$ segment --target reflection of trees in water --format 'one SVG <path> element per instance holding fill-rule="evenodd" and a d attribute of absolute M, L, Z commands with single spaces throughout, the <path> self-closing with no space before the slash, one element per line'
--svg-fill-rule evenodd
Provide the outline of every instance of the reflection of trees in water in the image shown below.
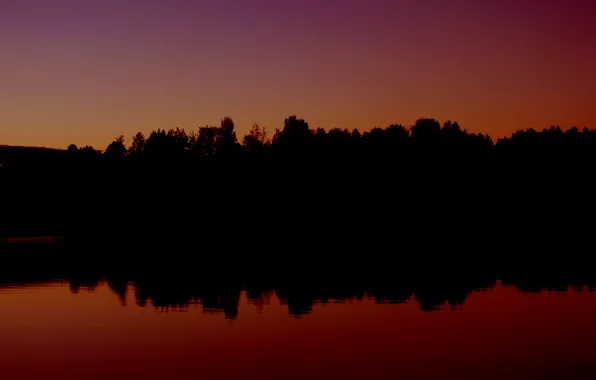
<path fill-rule="evenodd" d="M 594 280 L 594 276 L 581 275 L 562 277 L 550 276 L 533 276 L 529 278 L 518 275 L 514 277 L 507 277 L 503 278 L 503 284 L 507 286 L 513 286 L 525 293 L 534 293 L 543 291 L 560 292 L 565 292 L 569 290 L 576 291 L 581 291 L 585 290 L 592 291 L 596 288 L 596 281 Z"/>
<path fill-rule="evenodd" d="M 286 305 L 290 314 L 297 317 L 311 313 L 315 304 L 336 303 L 343 303 L 369 298 L 380 304 L 402 304 L 414 299 L 423 311 L 435 311 L 445 307 L 457 310 L 462 308 L 467 298 L 474 292 L 490 290 L 497 284 L 497 278 L 482 280 L 448 282 L 440 282 L 436 280 L 416 281 L 393 284 L 357 285 L 358 284 L 330 285 L 321 283 L 316 286 L 281 286 L 213 284 L 202 282 L 180 281 L 131 281 L 137 304 L 144 307 L 150 304 L 159 309 L 166 310 L 183 310 L 192 305 L 200 305 L 204 312 L 211 314 L 223 313 L 228 318 L 233 319 L 237 317 L 240 297 L 244 293 L 248 299 L 248 303 L 255 306 L 260 311 L 270 303 L 271 296 L 275 294 L 282 305 Z M 582 278 L 530 278 L 508 277 L 501 280 L 503 285 L 524 292 L 551 291 L 581 291 L 586 289 L 592 291 L 596 285 L 596 279 Z M 122 278 L 116 279 L 108 278 L 107 284 L 124 305 L 129 282 Z M 92 290 L 100 284 L 100 279 L 70 279 L 70 286 L 73 293 L 83 289 Z"/>
<path fill-rule="evenodd" d="M 422 310 L 430 311 L 445 307 L 460 309 L 472 292 L 494 288 L 498 277 L 505 286 L 512 286 L 523 292 L 592 289 L 596 286 L 596 275 L 583 275 L 581 259 L 574 265 L 562 260 L 548 270 L 542 262 L 531 257 L 524 260 L 513 254 L 503 255 L 492 264 L 481 263 L 479 259 L 492 260 L 490 256 L 477 254 L 476 259 L 443 255 L 419 254 L 396 256 L 391 267 L 386 254 L 374 254 L 369 250 L 366 256 L 354 259 L 336 250 L 323 255 L 307 250 L 300 253 L 248 254 L 244 251 L 229 254 L 193 249 L 176 249 L 171 245 L 156 254 L 150 254 L 151 250 L 99 247 L 96 251 L 85 244 L 68 248 L 56 245 L 40 251 L 31 247 L 14 247 L 11 252 L 0 252 L 0 285 L 25 284 L 68 280 L 73 293 L 94 290 L 104 279 L 124 306 L 131 289 L 136 303 L 141 306 L 150 305 L 165 309 L 183 309 L 191 305 L 199 305 L 207 313 L 223 313 L 230 318 L 237 317 L 240 294 L 245 291 L 250 304 L 261 310 L 268 304 L 273 293 L 288 309 L 290 314 L 297 316 L 310 313 L 316 303 L 346 302 L 370 298 L 379 303 L 400 304 L 412 300 L 416 301 Z M 508 272 L 535 273 L 531 275 L 498 276 L 498 272 L 505 273 L 502 268 L 511 268 Z M 491 266 L 499 269 L 488 270 Z M 209 235 L 205 239 L 215 238 Z"/>
<path fill-rule="evenodd" d="M 91 278 L 93 279 L 85 278 L 79 278 L 77 279 L 71 279 L 69 282 L 70 287 L 70 291 L 74 294 L 81 292 L 93 292 L 100 282 L 99 279 Z"/>

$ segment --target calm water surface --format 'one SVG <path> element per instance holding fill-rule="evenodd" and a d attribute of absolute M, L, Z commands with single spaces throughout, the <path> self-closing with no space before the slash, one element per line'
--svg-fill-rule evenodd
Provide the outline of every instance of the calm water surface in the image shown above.
<path fill-rule="evenodd" d="M 596 293 L 585 291 L 522 293 L 499 283 L 492 289 L 472 293 L 458 311 L 446 305 L 438 311 L 424 312 L 414 298 L 402 304 L 380 304 L 367 297 L 346 302 L 315 304 L 311 313 L 298 318 L 291 315 L 273 292 L 256 303 L 241 293 L 236 320 L 231 320 L 219 311 L 206 309 L 199 303 L 179 309 L 138 306 L 133 286 L 124 289 L 124 299 L 103 283 L 91 290 L 70 291 L 69 283 L 0 287 L 0 375 L 2 379 L 322 379 L 596 379 Z"/>

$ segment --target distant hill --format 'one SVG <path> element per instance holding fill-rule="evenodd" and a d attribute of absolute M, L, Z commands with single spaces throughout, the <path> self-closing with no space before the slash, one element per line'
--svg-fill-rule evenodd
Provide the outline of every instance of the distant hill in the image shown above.
<path fill-rule="evenodd" d="M 5 164 L 9 162 L 22 161 L 33 161 L 53 159 L 61 158 L 65 155 L 67 151 L 62 149 L 58 149 L 41 147 L 8 146 L 4 145 L 0 145 L 0 164 Z"/>
<path fill-rule="evenodd" d="M 24 146 L 0 145 L 0 151 L 53 151 L 65 151 L 65 149 L 61 149 L 44 147 Z"/>

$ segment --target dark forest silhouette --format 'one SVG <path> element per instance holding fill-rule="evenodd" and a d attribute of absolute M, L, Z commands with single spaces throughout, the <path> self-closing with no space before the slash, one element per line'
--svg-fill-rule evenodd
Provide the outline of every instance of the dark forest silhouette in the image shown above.
<path fill-rule="evenodd" d="M 495 143 L 488 135 L 469 133 L 455 122 L 440 123 L 432 118 L 419 119 L 411 128 L 397 125 L 365 131 L 310 129 L 306 121 L 291 115 L 270 137 L 268 131 L 256 124 L 240 143 L 231 118 L 224 118 L 218 127 L 206 126 L 189 133 L 183 129 L 155 130 L 148 135 L 138 132 L 127 147 L 125 136 L 118 136 L 102 153 L 89 146 L 81 148 L 71 145 L 65 150 L 33 150 L 30 156 L 22 149 L 0 147 L 2 212 L 0 237 L 31 236 L 91 237 L 113 246 L 127 245 L 140 250 L 155 244 L 189 246 L 208 252 L 262 252 L 287 251 L 302 252 L 300 257 L 358 251 L 388 252 L 386 247 L 428 254 L 454 247 L 459 251 L 480 249 L 511 253 L 511 247 L 531 253 L 541 247 L 573 249 L 590 236 L 595 205 L 592 197 L 596 131 L 576 128 L 564 131 L 556 126 L 539 132 L 532 130 L 520 131 Z"/>
<path fill-rule="evenodd" d="M 391 125 L 384 129 L 377 127 L 365 132 L 335 128 L 328 131 L 322 128 L 311 129 L 305 120 L 292 116 L 285 120 L 283 129 L 276 129 L 270 139 L 266 128 L 255 124 L 247 135 L 239 142 L 235 133 L 233 120 L 227 117 L 222 120 L 220 127 L 210 126 L 200 127 L 197 132 L 188 133 L 182 128 L 152 131 L 146 139 L 142 131 L 133 136 L 130 147 L 126 148 L 124 135 L 117 137 L 103 152 L 104 156 L 114 159 L 128 157 L 155 159 L 171 159 L 207 157 L 244 158 L 251 157 L 299 158 L 344 160 L 349 159 L 381 159 L 404 158 L 408 155 L 427 157 L 456 158 L 469 160 L 493 158 L 496 154 L 500 159 L 529 158 L 533 160 L 560 160 L 572 157 L 593 159 L 595 155 L 596 130 L 572 128 L 564 131 L 559 126 L 539 131 L 532 129 L 515 132 L 512 136 L 499 139 L 495 144 L 489 135 L 470 133 L 456 122 L 448 121 L 441 125 L 436 119 L 420 118 L 410 129 L 398 124 Z M 93 151 L 98 158 L 101 153 L 89 147 L 79 148 L 71 145 L 68 149 L 73 155 L 80 152 L 81 157 Z"/>
<path fill-rule="evenodd" d="M 502 159 L 515 158 L 530 158 L 534 160 L 559 160 L 571 157 L 594 158 L 594 145 L 596 141 L 596 130 L 572 128 L 565 131 L 556 126 L 538 131 L 531 129 L 517 131 L 509 137 L 497 139 L 496 144 L 488 134 L 470 133 L 456 122 L 447 121 L 442 124 L 433 118 L 420 118 L 410 129 L 398 124 L 362 132 L 357 129 L 352 130 L 336 128 L 327 131 L 322 128 L 312 129 L 305 120 L 291 116 L 284 121 L 283 129 L 274 129 L 272 136 L 266 128 L 254 123 L 250 132 L 239 141 L 236 135 L 234 121 L 228 117 L 223 118 L 220 126 L 200 126 L 197 131 L 188 132 L 184 129 L 154 130 L 147 137 L 141 131 L 134 135 L 127 148 L 125 136 L 118 136 L 102 151 L 89 146 L 81 147 L 72 144 L 64 151 L 42 148 L 0 147 L 0 158 L 5 165 L 15 164 L 26 160 L 97 159 L 101 158 L 120 159 L 127 157 L 137 160 L 141 159 L 160 160 L 182 159 L 189 160 L 203 157 L 236 158 L 257 158 L 328 159 L 341 160 L 353 158 L 363 159 L 380 158 L 403 158 L 407 156 L 473 159 L 498 157 Z"/>
<path fill-rule="evenodd" d="M 130 142 L 120 135 L 102 153 L 91 147 L 70 146 L 66 151 L 0 148 L 0 288 L 59 282 L 69 284 L 72 294 L 94 290 L 105 283 L 123 304 L 128 302 L 165 311 L 184 310 L 191 306 L 232 320 L 238 317 L 243 293 L 254 307 L 264 309 L 274 293 L 293 318 L 317 312 L 316 304 L 372 298 L 377 303 L 401 304 L 413 300 L 424 313 L 446 308 L 465 309 L 471 293 L 492 289 L 498 280 L 523 292 L 595 290 L 596 277 L 591 269 L 596 221 L 594 131 L 549 129 L 542 132 L 523 131 L 494 143 L 489 136 L 466 133 L 455 123 L 440 124 L 432 119 L 421 119 L 410 129 L 397 125 L 362 133 L 357 131 L 310 129 L 305 121 L 291 116 L 271 137 L 258 125 L 239 142 L 230 119 L 224 119 L 220 127 L 202 127 L 195 134 L 178 129 L 138 133 Z M 52 242 L 6 243 L 6 237 L 47 236 L 64 237 Z M 475 338 L 462 341 L 473 351 L 481 340 Z M 373 355 L 387 346 L 365 347 Z M 436 328 L 459 328 L 457 324 L 442 324 Z M 382 325 L 370 327 L 383 336 Z M 504 367 L 497 353 L 495 365 Z M 308 361 L 298 360 L 295 365 L 308 365 Z M 534 303 L 535 317 L 541 316 Z"/>

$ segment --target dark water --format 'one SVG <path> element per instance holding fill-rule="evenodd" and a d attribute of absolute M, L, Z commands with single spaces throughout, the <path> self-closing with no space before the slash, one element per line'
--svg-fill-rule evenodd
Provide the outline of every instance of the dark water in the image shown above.
<path fill-rule="evenodd" d="M 151 301 L 141 307 L 134 287 L 129 285 L 116 291 L 105 282 L 91 288 L 72 288 L 68 282 L 0 287 L 0 378 L 6 379 L 348 379 L 596 379 L 596 292 L 572 290 L 553 292 L 524 293 L 499 281 L 493 288 L 471 292 L 463 304 L 456 307 L 445 304 L 436 311 L 423 311 L 415 295 L 398 304 L 380 303 L 378 299 L 366 295 L 341 301 L 315 302 L 309 312 L 296 317 L 274 292 L 267 292 L 256 300 L 241 291 L 236 315 L 231 319 L 220 309 L 210 307 L 200 300 L 181 307 L 155 307 Z"/>

